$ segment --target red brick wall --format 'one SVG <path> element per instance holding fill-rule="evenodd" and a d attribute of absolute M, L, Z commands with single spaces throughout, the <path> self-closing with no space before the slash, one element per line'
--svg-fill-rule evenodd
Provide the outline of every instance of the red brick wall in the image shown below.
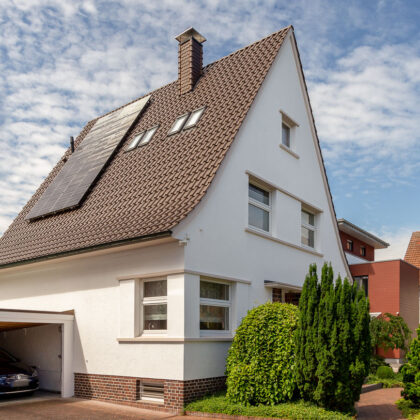
<path fill-rule="evenodd" d="M 146 378 L 129 377 L 121 376 L 75 373 L 75 396 L 79 398 L 92 399 L 96 399 L 145 408 L 174 412 L 182 412 L 184 405 L 193 400 L 206 394 L 215 392 L 225 388 L 226 377 L 218 377 L 184 381 L 168 380 L 161 380 Z M 139 382 L 144 379 L 148 382 L 155 382 L 164 383 L 164 404 L 151 403 L 138 400 L 139 393 L 138 392 Z"/>
<path fill-rule="evenodd" d="M 418 270 L 401 260 L 395 260 L 391 261 L 375 262 L 365 264 L 350 265 L 350 269 L 353 276 L 368 276 L 368 292 L 370 304 L 370 312 L 387 312 L 401 315 L 410 327 L 412 329 L 418 326 L 419 314 Z M 379 354 L 388 358 L 399 358 L 403 356 L 399 350 L 395 350 L 384 352 L 380 349 Z"/>
<path fill-rule="evenodd" d="M 361 241 L 358 239 L 351 236 L 344 232 L 340 231 L 340 237 L 341 241 L 344 251 L 368 261 L 374 261 L 374 248 L 366 243 Z M 347 248 L 347 240 L 353 240 L 353 251 L 349 251 Z M 366 250 L 366 256 L 362 256 L 360 252 L 361 246 L 365 246 Z"/>

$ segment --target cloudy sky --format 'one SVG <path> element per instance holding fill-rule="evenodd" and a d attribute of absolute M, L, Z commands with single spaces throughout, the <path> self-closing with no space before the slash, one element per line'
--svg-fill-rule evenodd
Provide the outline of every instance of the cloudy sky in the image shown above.
<path fill-rule="evenodd" d="M 76 136 L 87 121 L 94 117 L 175 79 L 177 75 L 177 43 L 173 38 L 189 26 L 195 26 L 208 40 L 205 44 L 205 64 L 210 62 L 290 24 L 294 25 L 338 217 L 343 217 L 391 242 L 391 248 L 378 254 L 380 258 L 403 257 L 411 231 L 420 229 L 420 9 L 415 1 L 337 1 L 177 0 L 156 1 L 128 0 L 105 1 L 97 0 L 1 0 L 0 10 L 0 233 L 4 231 L 64 151 L 70 135 Z"/>

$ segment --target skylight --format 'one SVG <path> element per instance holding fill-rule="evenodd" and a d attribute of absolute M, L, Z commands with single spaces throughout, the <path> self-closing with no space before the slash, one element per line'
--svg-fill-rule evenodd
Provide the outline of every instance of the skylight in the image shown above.
<path fill-rule="evenodd" d="M 185 122 L 189 116 L 189 113 L 188 113 L 178 117 L 177 118 L 175 121 L 168 134 L 170 135 L 173 134 L 180 132 L 183 127 Z"/>
<path fill-rule="evenodd" d="M 196 110 L 192 112 L 188 120 L 185 124 L 183 128 L 186 129 L 195 126 L 199 120 L 204 111 L 205 107 L 203 107 L 201 108 Z"/>
<path fill-rule="evenodd" d="M 154 134 L 157 130 L 159 126 L 158 125 L 150 129 L 140 133 L 134 137 L 134 138 L 127 148 L 126 150 L 129 151 L 134 149 L 137 147 L 145 145 L 150 142 Z"/>

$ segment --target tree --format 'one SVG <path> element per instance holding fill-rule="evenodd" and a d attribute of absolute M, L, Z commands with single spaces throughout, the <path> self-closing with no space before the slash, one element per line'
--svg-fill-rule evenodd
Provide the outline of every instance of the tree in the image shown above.
<path fill-rule="evenodd" d="M 287 401 L 293 397 L 296 388 L 295 375 L 295 345 L 294 336 L 298 321 L 299 310 L 296 306 L 289 304 L 273 303 L 269 302 L 250 310 L 237 330 L 228 354 L 226 366 L 227 384 L 227 397 L 233 402 L 248 405 L 254 405 L 259 404 L 272 405 Z"/>
<path fill-rule="evenodd" d="M 368 374 L 370 357 L 369 304 L 363 290 L 358 289 L 357 285 L 351 285 L 347 279 L 342 282 L 339 276 L 334 285 L 334 275 L 331 265 L 323 264 L 320 284 L 317 277 L 315 264 L 310 266 L 309 273 L 305 281 L 299 305 L 300 311 L 300 317 L 298 329 L 296 335 L 297 369 L 297 382 L 302 398 L 327 408 L 344 411 L 353 411 L 354 404 L 359 398 L 364 378 Z M 308 302 L 317 302 L 313 307 Z"/>
<path fill-rule="evenodd" d="M 403 388 L 402 394 L 405 399 L 412 401 L 413 404 L 418 407 L 420 406 L 420 343 L 419 339 L 420 331 L 420 326 L 417 330 L 417 337 L 411 342 L 410 349 L 407 355 L 407 363 L 402 367 L 404 390 Z"/>
<path fill-rule="evenodd" d="M 373 319 L 370 323 L 371 344 L 374 350 L 379 347 L 385 350 L 396 349 L 407 350 L 407 345 L 411 338 L 411 332 L 403 318 L 400 316 L 389 313 L 384 313 Z"/>

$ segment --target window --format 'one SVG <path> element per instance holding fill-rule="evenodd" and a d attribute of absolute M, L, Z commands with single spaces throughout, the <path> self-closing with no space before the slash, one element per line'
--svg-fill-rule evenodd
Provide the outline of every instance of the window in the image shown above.
<path fill-rule="evenodd" d="M 164 383 L 155 381 L 151 382 L 137 381 L 137 391 L 138 393 L 137 400 L 142 400 L 150 402 L 160 403 L 164 403 Z"/>
<path fill-rule="evenodd" d="M 357 285 L 365 291 L 365 295 L 368 296 L 368 276 L 356 276 L 358 277 L 354 277 L 354 280 Z"/>
<path fill-rule="evenodd" d="M 268 232 L 270 229 L 270 193 L 267 191 L 250 183 L 249 184 L 249 193 L 248 216 L 248 224 L 251 226 Z"/>
<path fill-rule="evenodd" d="M 366 256 L 366 248 L 365 246 L 361 246 L 360 249 L 360 255 L 364 257 Z"/>
<path fill-rule="evenodd" d="M 289 148 L 290 148 L 290 127 L 283 123 L 282 124 L 282 144 Z"/>
<path fill-rule="evenodd" d="M 315 246 L 315 215 L 308 211 L 301 209 L 301 243 L 306 246 L 314 248 Z"/>
<path fill-rule="evenodd" d="M 163 331 L 167 329 L 167 280 L 154 280 L 152 281 L 144 281 L 143 286 L 143 330 L 148 332 L 153 331 Z"/>
<path fill-rule="evenodd" d="M 196 125 L 201 117 L 203 113 L 205 108 L 203 107 L 201 108 L 196 110 L 192 112 L 188 120 L 185 124 L 183 128 L 186 129 L 190 128 Z"/>
<path fill-rule="evenodd" d="M 200 282 L 200 331 L 229 331 L 230 305 L 230 286 L 227 284 L 202 280 Z"/>
<path fill-rule="evenodd" d="M 154 127 L 135 136 L 134 138 L 127 148 L 127 151 L 135 149 L 136 147 L 145 145 L 150 142 L 151 139 L 157 130 L 159 126 L 158 125 Z"/>
<path fill-rule="evenodd" d="M 168 135 L 171 135 L 177 133 L 181 131 L 186 121 L 189 116 L 189 113 L 188 113 L 181 116 L 177 117 L 173 125 L 168 133 Z"/>
<path fill-rule="evenodd" d="M 347 250 L 349 251 L 353 251 L 353 241 L 351 240 L 347 240 L 346 245 Z"/>

